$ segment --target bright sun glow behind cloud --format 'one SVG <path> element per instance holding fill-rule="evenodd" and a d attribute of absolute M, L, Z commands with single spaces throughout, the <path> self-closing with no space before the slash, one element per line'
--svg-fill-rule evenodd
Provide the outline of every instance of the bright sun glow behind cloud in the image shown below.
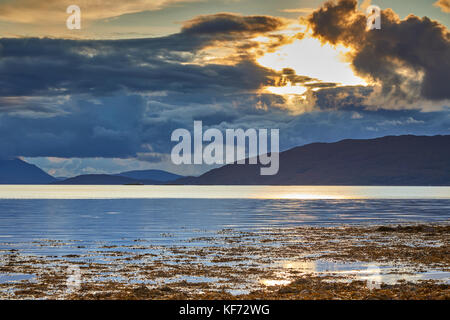
<path fill-rule="evenodd" d="M 329 82 L 338 83 L 341 85 L 368 85 L 365 81 L 354 74 L 349 63 L 345 61 L 344 56 L 350 50 L 342 46 L 334 47 L 328 44 L 322 45 L 319 40 L 312 38 L 305 38 L 301 40 L 295 40 L 293 43 L 285 45 L 275 52 L 268 53 L 258 59 L 258 62 L 263 66 L 279 71 L 285 68 L 290 68 L 295 70 L 296 74 L 306 76 L 317 79 L 323 82 Z M 282 87 L 269 87 L 265 89 L 276 94 L 303 94 L 307 89 L 300 85 L 289 85 Z"/>

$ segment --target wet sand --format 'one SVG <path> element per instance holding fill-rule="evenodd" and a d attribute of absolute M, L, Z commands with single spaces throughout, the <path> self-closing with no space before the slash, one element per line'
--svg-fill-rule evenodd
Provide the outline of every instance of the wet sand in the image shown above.
<path fill-rule="evenodd" d="M 133 246 L 102 242 L 81 254 L 66 254 L 67 248 L 76 248 L 81 245 L 75 240 L 66 241 L 47 239 L 34 241 L 32 245 L 41 248 L 48 248 L 51 255 L 40 255 L 23 252 L 20 245 L 0 252 L 0 298 L 5 299 L 450 299 L 450 224 L 441 223 L 423 225 L 415 224 L 395 226 L 286 227 L 265 229 L 257 232 L 245 232 L 229 229 L 220 230 L 215 236 L 191 238 L 182 245 L 152 245 L 150 240 L 135 239 Z M 9 245 L 3 240 L 3 247 Z M 167 238 L 174 236 L 166 233 Z"/>

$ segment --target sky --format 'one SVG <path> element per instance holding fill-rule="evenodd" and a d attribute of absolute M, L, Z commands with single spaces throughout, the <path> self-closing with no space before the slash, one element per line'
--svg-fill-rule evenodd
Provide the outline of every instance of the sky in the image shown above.
<path fill-rule="evenodd" d="M 205 165 L 176 166 L 170 162 L 171 134 L 177 127 L 192 130 L 194 120 L 202 120 L 204 127 L 224 130 L 228 128 L 276 128 L 280 130 L 280 149 L 284 150 L 313 142 L 331 142 L 349 138 L 362 139 L 404 134 L 427 135 L 450 134 L 450 0 L 340 1 L 292 0 L 267 1 L 253 0 L 131 0 L 127 1 L 49 0 L 0 0 L 0 158 L 8 159 L 18 157 L 35 164 L 55 176 L 64 177 L 92 173 L 115 173 L 130 170 L 156 168 L 186 175 L 198 175 L 212 168 Z M 367 30 L 366 9 L 371 4 L 381 7 L 381 30 Z M 81 29 L 68 29 L 66 8 L 74 3 L 81 8 Z"/>

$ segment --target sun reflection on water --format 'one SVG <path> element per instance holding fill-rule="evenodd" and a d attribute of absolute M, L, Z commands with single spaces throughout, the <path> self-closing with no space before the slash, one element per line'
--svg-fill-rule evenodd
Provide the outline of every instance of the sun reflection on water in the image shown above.
<path fill-rule="evenodd" d="M 262 199 L 322 200 L 363 199 L 450 199 L 450 187 L 393 187 L 371 186 L 154 186 L 150 185 L 140 186 L 112 185 L 0 185 L 0 199 L 158 199 Z"/>

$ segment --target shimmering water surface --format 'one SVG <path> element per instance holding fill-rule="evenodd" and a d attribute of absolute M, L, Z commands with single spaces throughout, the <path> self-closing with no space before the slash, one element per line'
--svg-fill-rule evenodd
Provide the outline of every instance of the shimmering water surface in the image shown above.
<path fill-rule="evenodd" d="M 123 243 L 130 239 L 150 239 L 155 245 L 176 244 L 202 232 L 212 233 L 225 228 L 244 230 L 254 230 L 273 227 L 303 225 L 327 226 L 339 224 L 395 223 L 408 222 L 431 222 L 448 221 L 450 217 L 450 187 L 339 187 L 217 186 L 0 186 L 0 243 L 24 243 L 38 239 L 73 240 L 87 242 L 106 241 Z"/>

